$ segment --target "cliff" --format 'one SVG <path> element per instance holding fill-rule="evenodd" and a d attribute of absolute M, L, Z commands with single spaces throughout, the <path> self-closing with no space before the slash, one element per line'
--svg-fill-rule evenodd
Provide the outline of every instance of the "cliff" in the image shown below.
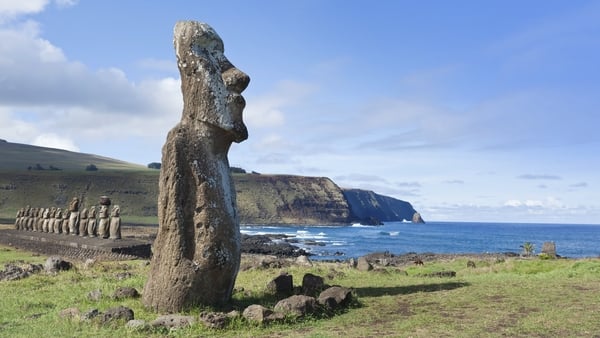
<path fill-rule="evenodd" d="M 14 219 L 17 210 L 28 205 L 35 207 L 64 207 L 72 197 L 78 196 L 85 208 L 98 203 L 99 196 L 108 195 L 114 204 L 120 204 L 124 223 L 157 223 L 158 170 L 145 168 L 141 166 L 88 154 L 81 154 L 61 150 L 0 142 L 0 158 L 8 160 L 0 162 L 0 219 L 7 221 Z M 243 224 L 345 224 L 356 222 L 366 224 L 389 221 L 411 220 L 416 212 L 409 203 L 369 191 L 354 189 L 341 189 L 330 178 L 283 175 L 269 175 L 234 173 L 233 177 L 237 193 L 238 213 Z M 84 170 L 88 164 L 96 164 L 98 171 Z"/>
<path fill-rule="evenodd" d="M 418 213 L 409 202 L 396 199 L 391 197 L 380 195 L 372 191 L 356 189 L 342 189 L 343 193 L 350 207 L 352 218 L 367 223 L 373 223 L 377 221 L 385 222 L 388 221 L 412 221 L 416 223 L 425 223 Z"/>

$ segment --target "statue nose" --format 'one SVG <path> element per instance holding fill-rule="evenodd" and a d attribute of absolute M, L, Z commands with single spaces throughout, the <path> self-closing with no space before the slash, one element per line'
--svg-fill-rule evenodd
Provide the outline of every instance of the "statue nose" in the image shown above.
<path fill-rule="evenodd" d="M 246 74 L 235 67 L 231 67 L 222 74 L 223 80 L 228 90 L 238 93 L 243 92 L 247 87 L 250 81 L 250 77 Z"/>

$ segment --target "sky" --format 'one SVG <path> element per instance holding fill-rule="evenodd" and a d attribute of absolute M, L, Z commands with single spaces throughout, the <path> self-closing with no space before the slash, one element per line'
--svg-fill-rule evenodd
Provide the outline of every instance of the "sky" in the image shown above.
<path fill-rule="evenodd" d="M 600 1 L 508 0 L 469 1 L 265 0 L 249 1 L 39 0 L 0 0 L 0 138 L 8 141 L 97 154 L 144 165 L 161 160 L 161 149 L 168 131 L 180 120 L 182 107 L 179 75 L 172 42 L 174 24 L 179 20 L 195 20 L 209 23 L 224 40 L 225 54 L 233 64 L 252 78 L 243 94 L 247 102 L 243 117 L 251 135 L 247 141 L 232 146 L 229 156 L 230 165 L 265 174 L 285 174 L 328 177 L 341 187 L 366 189 L 410 202 L 426 221 L 578 223 L 600 224 L 600 23 Z"/>

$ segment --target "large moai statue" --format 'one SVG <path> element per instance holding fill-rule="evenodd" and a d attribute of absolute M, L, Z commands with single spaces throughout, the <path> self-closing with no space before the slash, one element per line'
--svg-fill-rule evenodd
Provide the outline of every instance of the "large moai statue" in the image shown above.
<path fill-rule="evenodd" d="M 98 236 L 102 238 L 109 238 L 109 206 L 112 204 L 109 198 L 105 196 L 100 196 L 100 208 L 98 214 Z"/>
<path fill-rule="evenodd" d="M 54 224 L 54 233 L 62 233 L 63 213 L 61 208 L 57 208 L 56 210 Z"/>
<path fill-rule="evenodd" d="M 51 207 L 53 208 L 50 208 L 47 232 L 53 233 L 54 231 L 55 217 L 57 209 L 56 207 Z"/>
<path fill-rule="evenodd" d="M 95 206 L 91 206 L 88 212 L 88 223 L 87 227 L 88 233 L 88 237 L 96 237 L 96 219 L 97 215 L 96 212 L 96 208 Z"/>
<path fill-rule="evenodd" d="M 71 235 L 75 235 L 78 233 L 79 217 L 79 201 L 78 197 L 73 197 L 69 205 L 70 216 L 69 217 L 69 232 Z"/>
<path fill-rule="evenodd" d="M 38 229 L 41 232 L 47 232 L 50 218 L 50 208 L 47 208 L 43 209 L 42 217 L 43 219 L 42 227 Z"/>
<path fill-rule="evenodd" d="M 65 236 L 66 235 L 69 233 L 69 225 L 70 213 L 68 209 L 65 209 L 63 213 L 62 232 Z"/>
<path fill-rule="evenodd" d="M 22 208 L 18 210 L 16 215 L 15 218 L 14 228 L 17 230 L 20 230 L 21 226 L 21 219 L 24 212 L 24 209 Z"/>
<path fill-rule="evenodd" d="M 111 213 L 109 231 L 109 238 L 112 239 L 121 239 L 121 228 L 120 209 L 119 205 L 114 205 Z"/>
<path fill-rule="evenodd" d="M 220 306 L 230 301 L 232 291 L 239 267 L 241 251 L 239 224 L 236 208 L 235 192 L 230 173 L 227 153 L 232 143 L 245 140 L 248 134 L 241 115 L 246 103 L 240 93 L 247 87 L 250 79 L 247 75 L 234 67 L 224 55 L 223 41 L 211 27 L 202 22 L 177 22 L 174 29 L 174 45 L 180 73 L 184 105 L 181 121 L 170 131 L 162 150 L 162 164 L 159 182 L 158 212 L 159 226 L 157 237 L 153 244 L 153 253 L 148 280 L 144 287 L 143 301 L 146 306 L 160 312 L 177 312 L 196 305 Z"/>
<path fill-rule="evenodd" d="M 79 236 L 87 236 L 88 215 L 88 209 L 84 207 L 80 213 L 79 226 L 78 232 L 79 230 Z"/>

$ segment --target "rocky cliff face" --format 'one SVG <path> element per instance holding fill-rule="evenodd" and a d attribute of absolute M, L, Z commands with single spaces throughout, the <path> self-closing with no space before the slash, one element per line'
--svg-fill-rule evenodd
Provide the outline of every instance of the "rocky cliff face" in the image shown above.
<path fill-rule="evenodd" d="M 340 188 L 330 179 L 323 177 L 305 177 L 301 176 L 240 174 L 233 176 L 237 193 L 238 212 L 242 223 L 249 224 L 325 224 L 348 223 L 351 219 L 350 208 Z"/>
<path fill-rule="evenodd" d="M 342 189 L 328 178 L 279 175 L 234 174 L 233 178 L 237 194 L 238 213 L 242 224 L 346 224 L 355 222 L 370 223 L 392 221 L 412 220 L 416 212 L 410 203 L 364 190 L 354 189 Z M 3 172 L 0 176 L 0 218 L 9 220 L 14 217 L 18 209 L 28 205 L 39 207 L 64 207 L 72 197 L 78 196 L 84 206 L 88 207 L 96 202 L 99 196 L 106 195 L 122 207 L 122 218 L 125 223 L 156 222 L 158 187 L 158 170 L 147 170 L 142 172 L 114 171 L 100 171 L 96 173 L 80 172 Z"/>
<path fill-rule="evenodd" d="M 390 221 L 413 221 L 416 219 L 418 223 L 423 223 L 422 218 L 413 218 L 417 212 L 410 203 L 390 197 L 377 194 L 371 191 L 356 189 L 343 189 L 343 193 L 350 207 L 352 218 L 370 224 L 379 221 L 383 222 Z"/>

